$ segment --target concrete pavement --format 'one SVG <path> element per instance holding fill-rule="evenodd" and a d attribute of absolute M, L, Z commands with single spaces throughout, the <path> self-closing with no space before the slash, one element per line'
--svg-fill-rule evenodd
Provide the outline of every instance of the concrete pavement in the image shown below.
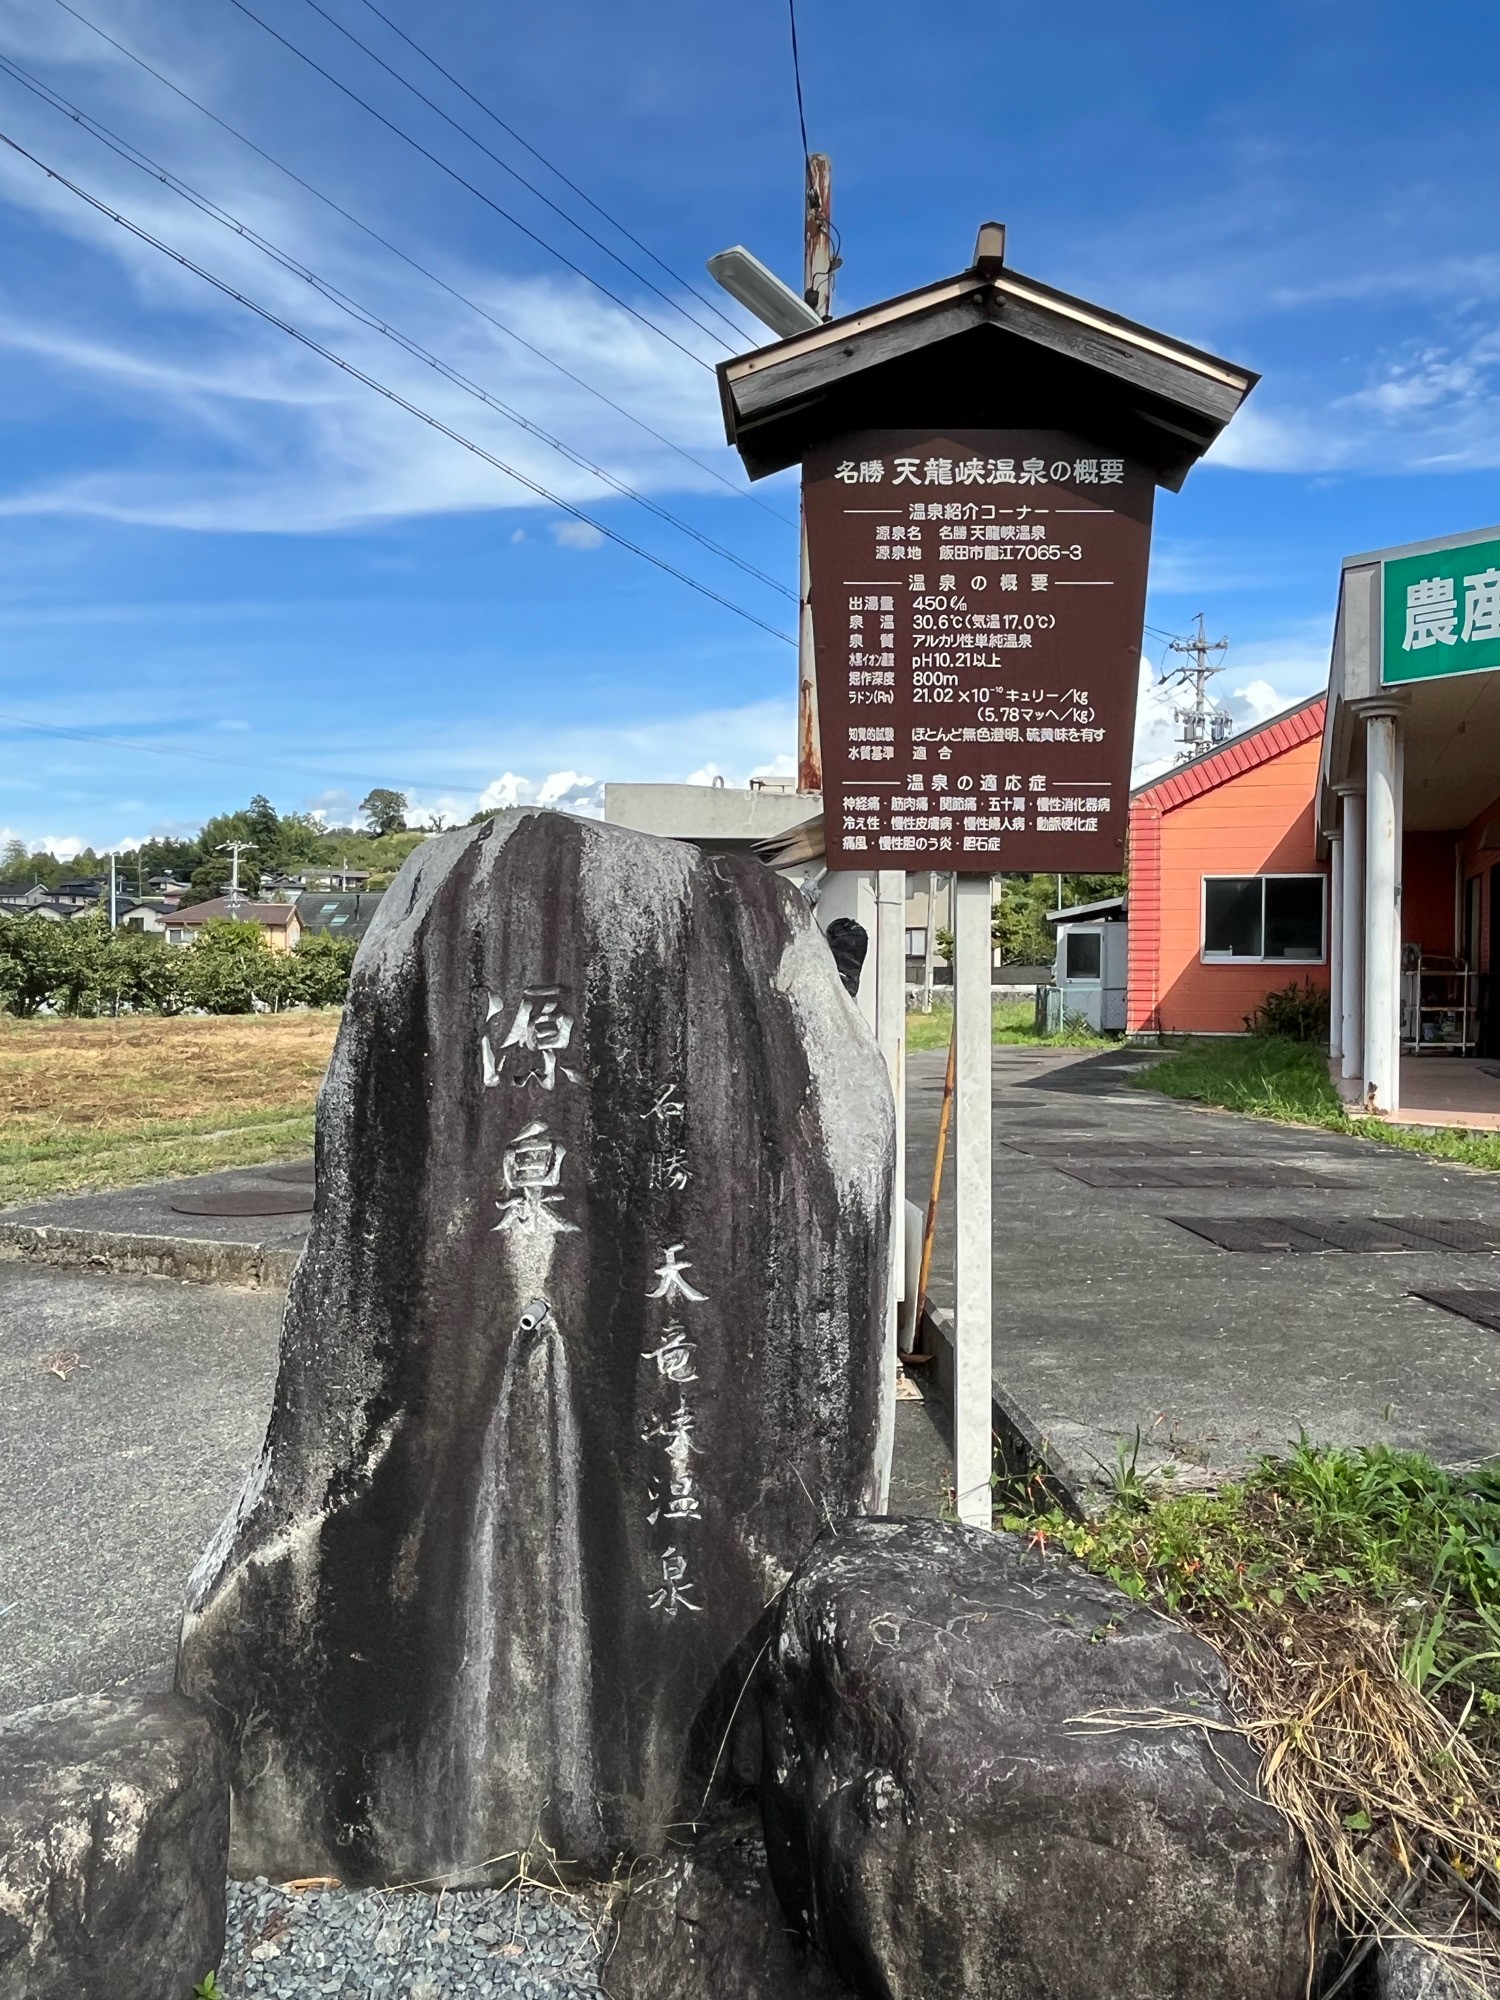
<path fill-rule="evenodd" d="M 1500 1178 L 1357 1140 L 1187 1106 L 1127 1085 L 1150 1055 L 1124 1049 L 1093 1057 L 1020 1048 L 994 1050 L 994 1377 L 997 1389 L 1032 1428 L 1064 1481 L 1080 1487 L 1114 1466 L 1117 1444 L 1143 1434 L 1142 1463 L 1175 1460 L 1183 1479 L 1227 1473 L 1307 1432 L 1316 1440 L 1407 1445 L 1454 1465 L 1500 1453 L 1500 1335 L 1409 1295 L 1415 1288 L 1500 1286 L 1500 1256 L 1415 1247 L 1396 1253 L 1243 1254 L 1220 1249 L 1169 1218 L 1464 1219 L 1500 1225 Z M 945 1056 L 915 1053 L 908 1064 L 908 1174 L 913 1199 L 923 1199 L 932 1158 Z M 1167 1168 L 1189 1184 L 1168 1189 L 1083 1185 L 1066 1168 L 1128 1170 L 1138 1145 L 1163 1149 L 1134 1166 Z M 1203 1186 L 1229 1161 L 1332 1184 L 1323 1188 Z M 952 1305 L 952 1175 L 941 1215 L 931 1297 L 938 1306 Z"/>
<path fill-rule="evenodd" d="M 242 1484 L 263 1434 L 274 1380 L 281 1298 L 278 1293 L 10 1266 L 0 1273 L 0 1712 L 77 1693 L 168 1683 L 185 1579 Z"/>

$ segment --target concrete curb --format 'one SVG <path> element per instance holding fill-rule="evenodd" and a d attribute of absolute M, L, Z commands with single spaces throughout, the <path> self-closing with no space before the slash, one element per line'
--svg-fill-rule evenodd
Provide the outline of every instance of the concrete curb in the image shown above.
<path fill-rule="evenodd" d="M 992 1381 L 992 1421 L 996 1439 L 998 1468 L 1006 1474 L 1025 1477 L 1039 1472 L 1065 1511 L 1081 1518 L 1086 1510 L 1090 1481 L 1068 1462 L 1022 1408 Z M 924 1314 L 925 1347 L 934 1357 L 930 1367 L 939 1393 L 951 1413 L 954 1381 L 954 1324 L 952 1311 L 929 1303 Z"/>
<path fill-rule="evenodd" d="M 48 1225 L 0 1223 L 0 1260 L 99 1270 L 119 1274 L 161 1276 L 185 1282 L 282 1289 L 288 1285 L 300 1251 L 283 1247 L 200 1238 L 143 1235 Z"/>

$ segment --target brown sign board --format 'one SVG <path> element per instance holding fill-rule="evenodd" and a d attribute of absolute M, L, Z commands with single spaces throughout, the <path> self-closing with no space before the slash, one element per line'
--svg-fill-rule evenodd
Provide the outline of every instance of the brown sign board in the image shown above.
<path fill-rule="evenodd" d="M 830 868 L 978 872 L 1117 872 L 1123 865 L 1154 485 L 1149 470 L 1055 430 L 903 430 L 854 433 L 807 457 L 803 466 L 823 779 L 825 850 Z"/>

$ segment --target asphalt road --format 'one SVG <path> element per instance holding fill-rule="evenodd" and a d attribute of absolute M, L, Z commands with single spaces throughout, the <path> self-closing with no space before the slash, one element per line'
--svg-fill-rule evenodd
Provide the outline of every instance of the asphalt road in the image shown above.
<path fill-rule="evenodd" d="M 1220 1250 L 1173 1217 L 1369 1224 L 1383 1217 L 1464 1220 L 1500 1227 L 1500 1176 L 1417 1156 L 1365 1140 L 1211 1111 L 1128 1086 L 1150 1054 L 1121 1048 L 1092 1058 L 1023 1047 L 994 1050 L 994 1380 L 1000 1395 L 1046 1445 L 1053 1467 L 1077 1486 L 1108 1474 L 1140 1432 L 1142 1466 L 1172 1461 L 1180 1481 L 1224 1476 L 1308 1433 L 1317 1442 L 1405 1446 L 1455 1467 L 1500 1453 L 1500 1335 L 1415 1296 L 1422 1287 L 1500 1289 L 1500 1254 L 1446 1254 L 1435 1244 L 1382 1253 L 1250 1254 Z M 908 1061 L 908 1174 L 924 1191 L 934 1150 L 945 1055 L 916 1053 Z M 946 1178 L 931 1291 L 938 1306 L 952 1305 L 952 1172 Z M 1158 1188 L 1081 1182 L 1069 1169 L 1120 1176 L 1140 1146 L 1135 1165 L 1176 1167 L 1187 1184 Z M 1320 1185 L 1218 1186 L 1209 1155 Z"/>
<path fill-rule="evenodd" d="M 192 1565 L 237 1493 L 260 1442 L 271 1399 L 282 1298 L 278 1293 L 0 1265 L 0 1713 L 77 1693 L 165 1685 L 170 1676 L 183 1586 Z"/>

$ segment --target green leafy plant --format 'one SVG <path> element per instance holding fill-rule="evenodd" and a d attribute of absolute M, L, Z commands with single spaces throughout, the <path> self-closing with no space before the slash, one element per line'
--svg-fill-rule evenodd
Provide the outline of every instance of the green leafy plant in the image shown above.
<path fill-rule="evenodd" d="M 1243 1017 L 1246 1028 L 1256 1035 L 1276 1036 L 1303 1043 L 1327 1043 L 1330 1024 L 1330 996 L 1327 988 L 1316 986 L 1310 978 L 1269 992 L 1254 1012 Z"/>
<path fill-rule="evenodd" d="M 218 1984 L 215 1972 L 211 1970 L 193 1987 L 193 2000 L 226 2000 L 225 1989 Z"/>

